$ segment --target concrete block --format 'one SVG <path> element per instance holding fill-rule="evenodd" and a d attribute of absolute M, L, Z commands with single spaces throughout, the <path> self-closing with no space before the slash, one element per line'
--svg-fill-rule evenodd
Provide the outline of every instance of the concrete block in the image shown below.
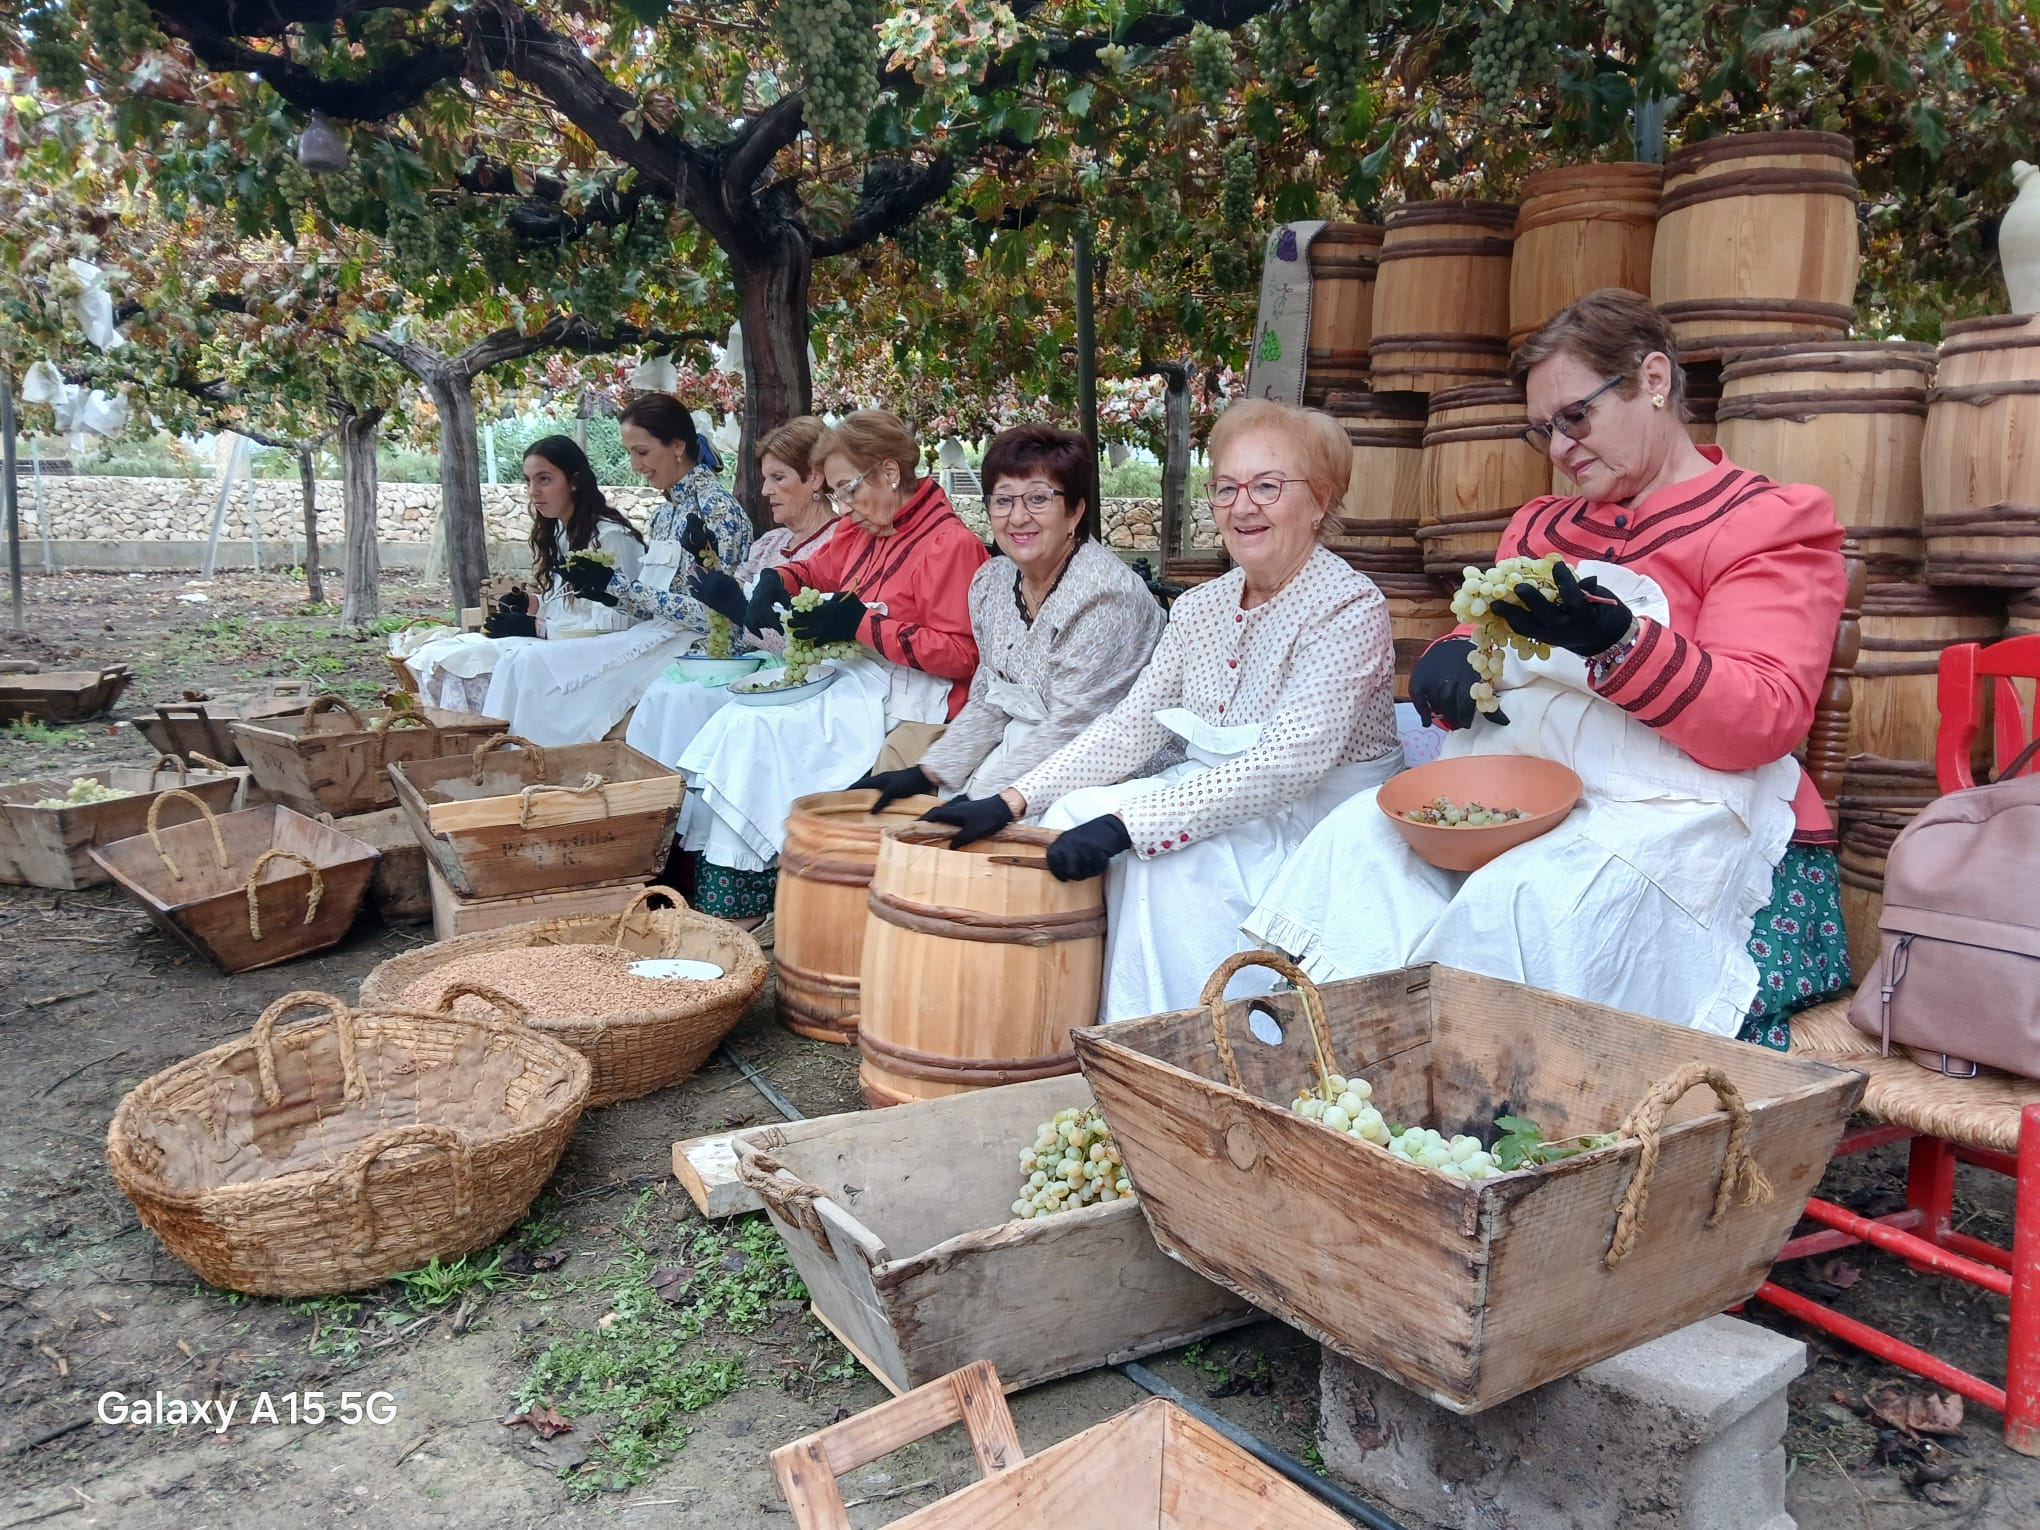
<path fill-rule="evenodd" d="M 1378 1374 L 1325 1351 L 1319 1441 L 1326 1468 L 1366 1498 L 1384 1504 L 1417 1530 L 1795 1530 L 1784 1506 L 1786 1388 L 1806 1367 L 1805 1345 L 1740 1320 L 1716 1315 L 1479 1414 L 1458 1415 Z"/>

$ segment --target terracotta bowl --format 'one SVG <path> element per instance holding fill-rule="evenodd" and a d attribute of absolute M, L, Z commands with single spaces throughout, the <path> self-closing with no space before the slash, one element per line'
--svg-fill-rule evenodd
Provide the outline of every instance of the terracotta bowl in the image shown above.
<path fill-rule="evenodd" d="M 1378 789 L 1378 805 L 1419 858 L 1441 869 L 1464 872 L 1476 870 L 1504 852 L 1547 833 L 1566 817 L 1581 796 L 1582 784 L 1577 774 L 1563 764 L 1531 756 L 1499 754 L 1440 759 L 1402 772 Z M 1413 823 L 1400 814 L 1425 805 L 1441 795 L 1461 805 L 1475 800 L 1490 808 L 1513 808 L 1527 813 L 1528 817 L 1500 825 L 1450 828 Z"/>

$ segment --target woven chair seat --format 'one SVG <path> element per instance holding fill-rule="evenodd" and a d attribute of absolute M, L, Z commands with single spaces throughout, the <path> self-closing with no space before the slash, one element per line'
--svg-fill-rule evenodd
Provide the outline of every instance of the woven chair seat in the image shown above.
<path fill-rule="evenodd" d="M 1791 1054 L 1863 1072 L 1868 1080 L 1860 1110 L 1868 1116 L 1966 1146 L 2017 1153 L 2021 1113 L 2026 1105 L 2040 1103 L 2040 1081 L 1984 1068 L 1975 1079 L 1954 1079 L 1918 1064 L 1897 1046 L 1890 1057 L 1881 1056 L 1878 1042 L 1848 1023 L 1848 998 L 1822 1004 L 1793 1016 Z"/>

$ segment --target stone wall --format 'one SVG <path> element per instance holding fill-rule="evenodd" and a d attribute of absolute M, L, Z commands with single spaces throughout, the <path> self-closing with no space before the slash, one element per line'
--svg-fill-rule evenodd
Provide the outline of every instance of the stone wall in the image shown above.
<path fill-rule="evenodd" d="M 202 542 L 208 538 L 217 485 L 202 479 L 68 476 L 48 476 L 41 480 L 40 495 L 48 536 L 56 540 Z M 431 537 L 441 497 L 437 484 L 382 483 L 379 495 L 379 538 L 386 544 L 424 543 Z M 256 480 L 254 493 L 259 539 L 281 551 L 302 541 L 302 500 L 298 480 Z M 1155 499 L 1106 500 L 1105 542 L 1117 549 L 1152 552 L 1159 546 L 1160 501 Z M 521 543 L 528 537 L 529 515 L 521 485 L 484 485 L 484 511 L 491 541 Z M 331 561 L 337 559 L 343 537 L 340 484 L 323 480 L 317 487 L 319 535 Z M 619 486 L 604 489 L 610 503 L 643 526 L 660 501 L 649 487 Z M 222 530 L 222 539 L 247 540 L 250 513 L 246 483 L 235 486 Z M 38 536 L 35 484 L 24 474 L 20 495 L 23 538 Z M 1219 545 L 1207 505 L 1196 501 L 1192 544 L 1201 549 Z M 958 512 L 982 537 L 989 533 L 981 501 L 959 500 Z"/>

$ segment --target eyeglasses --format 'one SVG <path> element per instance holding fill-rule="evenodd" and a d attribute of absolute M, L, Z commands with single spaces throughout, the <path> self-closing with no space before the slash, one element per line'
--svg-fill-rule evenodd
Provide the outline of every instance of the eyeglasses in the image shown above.
<path fill-rule="evenodd" d="M 860 489 L 869 473 L 860 473 L 847 480 L 832 490 L 827 491 L 828 497 L 837 502 L 846 502 Z"/>
<path fill-rule="evenodd" d="M 1617 374 L 1584 398 L 1560 410 L 1544 423 L 1530 426 L 1519 433 L 1524 442 L 1540 452 L 1548 451 L 1554 434 L 1562 434 L 1574 442 L 1584 442 L 1591 434 L 1590 406 L 1602 395 L 1625 380 L 1626 374 Z"/>
<path fill-rule="evenodd" d="M 988 500 L 988 508 L 991 513 L 1003 518 L 1011 516 L 1023 504 L 1029 512 L 1039 514 L 1044 511 L 1055 501 L 1064 497 L 1060 491 L 1036 489 L 1021 495 L 1003 494 Z"/>
<path fill-rule="evenodd" d="M 1259 476 L 1246 483 L 1223 482 L 1212 485 L 1207 494 L 1208 502 L 1216 509 L 1231 510 L 1235 505 L 1243 489 L 1254 506 L 1265 508 L 1274 505 L 1280 498 L 1285 487 L 1290 484 L 1308 482 L 1305 478 L 1283 477 L 1270 474 Z"/>

